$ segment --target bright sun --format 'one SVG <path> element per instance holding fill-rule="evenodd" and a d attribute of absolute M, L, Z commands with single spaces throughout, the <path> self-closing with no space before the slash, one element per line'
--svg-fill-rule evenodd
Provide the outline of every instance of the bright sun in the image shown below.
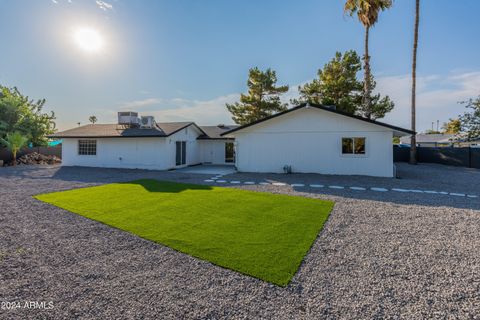
<path fill-rule="evenodd" d="M 77 46 L 84 51 L 90 53 L 98 52 L 103 46 L 103 40 L 100 34 L 96 30 L 89 28 L 80 28 L 74 31 L 74 40 Z"/>

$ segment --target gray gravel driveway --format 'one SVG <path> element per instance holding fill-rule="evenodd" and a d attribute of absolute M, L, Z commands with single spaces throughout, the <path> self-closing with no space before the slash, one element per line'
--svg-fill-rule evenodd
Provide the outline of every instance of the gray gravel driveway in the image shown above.
<path fill-rule="evenodd" d="M 183 182 L 202 183 L 211 176 L 170 171 L 166 172 L 115 169 L 42 167 L 0 168 L 0 302 L 53 301 L 53 308 L 48 310 L 28 309 L 0 310 L 0 319 L 46 318 L 57 319 L 217 319 L 221 318 L 270 319 L 426 319 L 480 319 L 480 199 L 429 194 L 302 188 L 287 186 L 237 185 L 233 187 L 334 200 L 336 205 L 328 221 L 290 285 L 282 288 L 222 268 L 41 202 L 30 197 L 35 194 L 140 178 L 153 178 Z M 306 175 L 257 175 L 238 173 L 225 177 L 240 180 L 263 179 L 285 182 L 327 183 L 348 186 L 432 189 L 449 192 L 480 193 L 480 170 L 432 165 L 411 166 L 399 164 L 400 179 Z"/>

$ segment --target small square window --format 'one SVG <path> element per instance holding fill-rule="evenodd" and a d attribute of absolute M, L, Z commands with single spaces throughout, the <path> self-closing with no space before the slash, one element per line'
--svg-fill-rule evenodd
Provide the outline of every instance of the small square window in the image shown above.
<path fill-rule="evenodd" d="M 78 154 L 81 155 L 96 155 L 96 140 L 78 140 Z"/>
<path fill-rule="evenodd" d="M 345 137 L 347 138 L 342 138 L 342 154 L 354 154 L 365 155 L 366 153 L 366 138 L 364 137 Z"/>

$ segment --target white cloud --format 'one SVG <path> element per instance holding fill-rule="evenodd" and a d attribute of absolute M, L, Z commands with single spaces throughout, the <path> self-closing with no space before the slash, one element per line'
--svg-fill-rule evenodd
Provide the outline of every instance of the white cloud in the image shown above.
<path fill-rule="evenodd" d="M 446 76 L 431 75 L 427 76 L 421 76 L 417 78 L 417 98 L 416 102 L 417 120 L 417 131 L 423 131 L 430 128 L 433 121 L 435 126 L 438 119 L 441 124 L 450 118 L 454 118 L 465 111 L 465 107 L 458 102 L 480 95 L 480 72 L 471 72 L 469 73 L 453 73 Z M 381 120 L 399 126 L 409 128 L 410 124 L 411 88 L 411 75 L 402 75 L 400 76 L 381 77 L 377 78 L 377 89 L 384 95 L 389 95 L 395 103 L 395 109 Z"/>
<path fill-rule="evenodd" d="M 480 72 L 472 72 L 468 73 L 455 73 L 445 76 L 434 75 L 418 76 L 417 81 L 417 131 L 422 131 L 431 128 L 431 123 L 439 120 L 440 124 L 463 113 L 466 109 L 457 102 L 478 96 L 480 92 Z M 166 99 L 150 98 L 122 103 L 116 110 L 128 110 L 137 111 L 145 115 L 154 115 L 158 122 L 179 121 L 193 121 L 203 125 L 213 125 L 221 123 L 232 123 L 231 116 L 225 106 L 226 103 L 232 103 L 239 100 L 239 93 L 220 96 L 209 100 L 192 100 L 181 98 Z M 411 79 L 410 75 L 400 75 L 398 76 L 385 76 L 377 78 L 377 90 L 384 95 L 389 95 L 395 103 L 395 109 L 380 121 L 407 128 L 410 128 L 410 109 Z M 287 102 L 298 96 L 298 84 L 290 86 L 290 90 L 282 96 L 282 101 Z M 111 111 L 110 115 L 113 121 L 116 111 Z"/>
<path fill-rule="evenodd" d="M 130 111 L 130 110 L 127 109 L 132 109 L 131 111 L 141 111 L 140 109 L 145 110 L 145 108 L 149 107 L 153 107 L 162 103 L 163 100 L 156 98 L 148 98 L 146 99 L 138 100 L 126 102 L 121 104 L 119 107 L 120 110 L 125 111 Z"/>
<path fill-rule="evenodd" d="M 113 9 L 113 5 L 109 2 L 99 0 L 95 0 L 95 3 L 98 8 L 104 11 L 112 10 Z M 59 3 L 59 0 L 51 0 L 52 3 L 57 4 Z M 72 0 L 67 0 L 68 3 L 72 3 Z"/>
<path fill-rule="evenodd" d="M 96 0 L 96 3 L 98 7 L 99 8 L 105 11 L 110 10 L 114 9 L 113 8 L 113 5 L 110 3 L 104 1 Z"/>
<path fill-rule="evenodd" d="M 194 121 L 199 124 L 204 125 L 215 125 L 221 123 L 232 123 L 231 117 L 224 104 L 234 102 L 239 100 L 239 94 L 232 94 L 223 96 L 208 100 L 192 100 L 181 98 L 166 99 L 152 98 L 128 102 L 121 104 L 118 109 L 123 110 L 129 109 L 133 111 L 137 111 L 144 115 L 154 115 L 157 122 L 182 121 Z"/>

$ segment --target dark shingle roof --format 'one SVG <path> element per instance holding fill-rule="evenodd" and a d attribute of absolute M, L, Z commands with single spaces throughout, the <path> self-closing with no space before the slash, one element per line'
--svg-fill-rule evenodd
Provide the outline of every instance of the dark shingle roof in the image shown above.
<path fill-rule="evenodd" d="M 206 134 L 200 136 L 197 138 L 201 140 L 214 139 L 228 139 L 225 137 L 221 136 L 221 134 L 230 130 L 234 129 L 238 127 L 237 125 L 220 125 L 216 126 L 200 126 L 200 127 Z"/>
<path fill-rule="evenodd" d="M 125 125 L 113 124 L 90 124 L 67 130 L 50 135 L 51 138 L 90 138 L 113 137 L 166 137 L 171 135 L 190 125 L 195 124 L 192 122 L 172 122 L 168 123 L 157 123 L 155 128 L 146 128 L 130 127 Z"/>

